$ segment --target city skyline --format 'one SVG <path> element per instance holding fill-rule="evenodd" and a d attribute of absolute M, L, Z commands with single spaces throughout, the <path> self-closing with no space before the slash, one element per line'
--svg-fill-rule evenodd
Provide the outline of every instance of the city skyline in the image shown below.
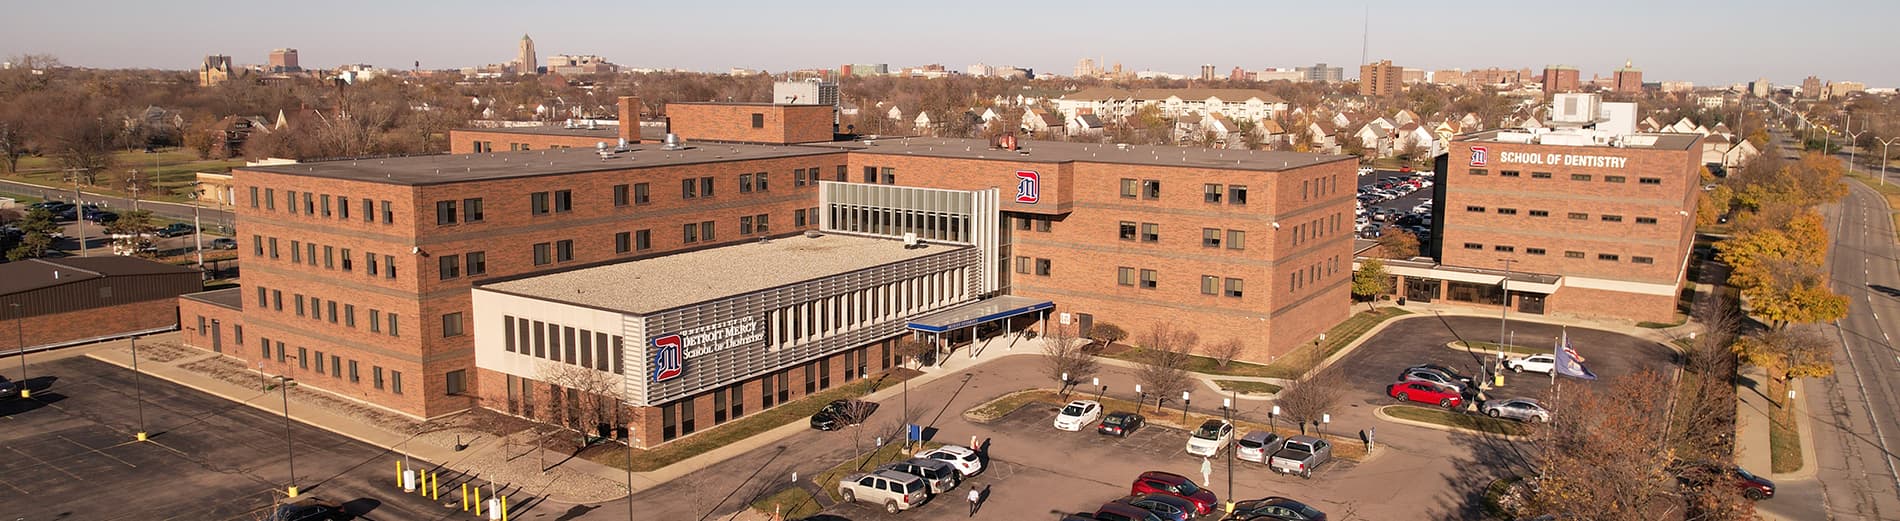
<path fill-rule="evenodd" d="M 1415 10 L 1408 4 L 1380 0 L 1357 4 L 1279 6 L 1210 4 L 1227 19 L 1259 19 L 1275 29 L 1256 32 L 1194 21 L 1142 22 L 1153 18 L 1130 15 L 1147 6 L 1131 2 L 1021 6 L 1008 13 L 850 1 L 822 11 L 748 0 L 715 6 L 678 3 L 638 6 L 638 19 L 670 21 L 635 23 L 630 30 L 602 31 L 531 22 L 494 23 L 481 13 L 503 12 L 501 2 L 391 4 L 349 0 L 321 5 L 232 5 L 202 0 L 155 4 L 110 0 L 84 18 L 54 3 L 17 5 L 0 33 L 0 55 L 52 53 L 71 66 L 194 70 L 206 55 L 231 55 L 238 64 L 262 64 L 272 48 L 300 48 L 305 67 L 322 69 L 361 62 L 396 69 L 451 69 L 509 62 L 521 33 L 533 36 L 542 54 L 595 54 L 627 67 L 722 72 L 734 68 L 779 71 L 835 67 L 843 63 L 890 63 L 894 68 L 938 62 L 956 71 L 971 63 L 1007 64 L 1066 76 L 1080 58 L 1092 58 L 1133 71 L 1150 70 L 1195 76 L 1202 64 L 1256 69 L 1326 63 L 1358 73 L 1361 22 L 1370 22 L 1364 61 L 1390 60 L 1397 66 L 1427 70 L 1497 67 L 1541 69 L 1548 64 L 1572 65 L 1589 75 L 1608 76 L 1627 59 L 1646 71 L 1645 81 L 1687 81 L 1713 87 L 1765 78 L 1789 86 L 1808 76 L 1864 82 L 1871 87 L 1900 86 L 1900 59 L 1877 53 L 1847 53 L 1841 49 L 1894 47 L 1877 22 L 1900 14 L 1900 5 L 1833 0 L 1802 8 L 1804 12 L 1852 12 L 1824 30 L 1774 24 L 1774 4 L 1753 2 L 1659 4 L 1617 0 L 1559 13 L 1531 13 L 1510 2 L 1474 1 L 1457 9 Z M 615 3 L 580 1 L 542 9 L 577 13 L 614 11 Z M 1006 31 L 1001 21 L 1064 20 L 1039 31 Z M 811 26 L 842 22 L 844 30 L 813 32 Z M 1183 7 L 1181 13 L 1208 13 L 1207 8 Z M 1279 23 L 1289 17 L 1323 22 Z M 1098 38 L 1132 32 L 1143 37 Z M 215 31 L 188 30 L 194 25 L 219 28 Z M 1432 27 L 1470 27 L 1451 31 L 1424 29 Z"/>

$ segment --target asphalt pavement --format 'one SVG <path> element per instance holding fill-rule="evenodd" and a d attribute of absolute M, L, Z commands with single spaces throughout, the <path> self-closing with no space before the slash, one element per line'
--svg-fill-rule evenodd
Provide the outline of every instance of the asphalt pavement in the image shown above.
<path fill-rule="evenodd" d="M 194 205 L 140 199 L 136 204 L 129 198 L 86 192 L 81 190 L 82 197 L 87 203 L 98 204 L 116 211 L 136 208 L 150 211 L 157 216 L 189 223 L 194 219 Z M 72 188 L 59 189 L 9 180 L 0 180 L 0 195 L 13 195 L 72 202 L 75 196 Z M 222 223 L 234 223 L 233 211 L 208 206 L 198 209 L 198 217 L 205 226 L 212 226 Z"/>

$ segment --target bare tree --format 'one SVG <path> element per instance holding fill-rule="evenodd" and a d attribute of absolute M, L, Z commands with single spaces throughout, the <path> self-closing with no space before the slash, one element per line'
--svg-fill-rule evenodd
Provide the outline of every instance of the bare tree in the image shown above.
<path fill-rule="evenodd" d="M 1218 342 L 1209 344 L 1204 354 L 1215 360 L 1219 367 L 1225 368 L 1245 350 L 1245 343 L 1237 338 L 1229 338 Z"/>
<path fill-rule="evenodd" d="M 1142 362 L 1136 370 L 1136 376 L 1154 395 L 1167 397 L 1186 390 L 1190 387 L 1192 378 L 1186 369 L 1191 360 L 1191 352 L 1198 343 L 1198 334 L 1188 330 L 1177 330 L 1169 322 L 1155 322 L 1143 338 Z"/>
<path fill-rule="evenodd" d="M 547 417 L 562 419 L 563 425 L 584 435 L 600 435 L 604 437 L 626 417 L 620 409 L 623 405 L 620 399 L 622 381 L 612 374 L 577 365 L 544 361 L 536 368 L 541 380 L 570 392 L 566 398 L 558 397 L 553 401 L 564 406 L 566 410 L 549 409 Z M 589 433 L 590 428 L 597 432 Z"/>
<path fill-rule="evenodd" d="M 897 341 L 893 348 L 894 354 L 900 358 L 900 365 L 908 365 L 910 362 L 919 361 L 923 356 L 931 351 L 931 346 L 924 342 L 908 336 Z"/>
<path fill-rule="evenodd" d="M 1088 333 L 1089 339 L 1100 344 L 1099 348 L 1106 348 L 1115 343 L 1124 340 L 1128 337 L 1128 333 L 1120 327 L 1114 324 L 1106 322 L 1095 322 Z"/>
<path fill-rule="evenodd" d="M 1280 392 L 1275 402 L 1289 420 L 1300 425 L 1303 433 L 1308 424 L 1318 421 L 1327 413 L 1336 409 L 1342 399 L 1345 388 L 1343 375 L 1337 368 L 1327 368 L 1301 379 Z"/>
<path fill-rule="evenodd" d="M 1093 356 L 1086 352 L 1086 343 L 1079 338 L 1074 324 L 1053 324 L 1046 328 L 1042 338 L 1043 343 L 1044 365 L 1050 378 L 1058 381 L 1060 386 L 1065 389 L 1070 383 L 1080 381 L 1094 375 L 1098 369 L 1098 363 Z"/>
<path fill-rule="evenodd" d="M 865 424 L 879 407 L 878 403 L 864 400 L 846 400 L 841 406 L 832 413 L 834 418 L 851 429 L 855 457 L 862 454 L 862 438 Z"/>
<path fill-rule="evenodd" d="M 1592 385 L 1563 386 L 1560 396 L 1553 400 L 1551 428 L 1539 429 L 1536 440 L 1541 449 L 1533 456 L 1534 478 L 1526 504 L 1527 515 L 1556 515 L 1559 519 L 1612 520 L 1651 518 L 1658 501 L 1670 500 L 1675 479 L 1669 469 L 1672 452 L 1655 446 L 1668 421 L 1663 405 L 1669 394 L 1655 390 L 1669 388 L 1667 379 L 1655 371 L 1645 371 Z"/>

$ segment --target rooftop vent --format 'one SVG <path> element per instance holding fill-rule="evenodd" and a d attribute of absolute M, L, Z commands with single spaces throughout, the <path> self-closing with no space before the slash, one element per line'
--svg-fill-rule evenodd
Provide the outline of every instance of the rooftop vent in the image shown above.
<path fill-rule="evenodd" d="M 913 248 L 919 246 L 919 240 L 917 234 L 913 232 L 907 232 L 903 234 L 903 243 L 906 248 Z"/>
<path fill-rule="evenodd" d="M 667 133 L 664 137 L 663 142 L 663 150 L 680 150 L 689 148 L 685 146 L 684 141 L 675 134 L 671 133 Z"/>

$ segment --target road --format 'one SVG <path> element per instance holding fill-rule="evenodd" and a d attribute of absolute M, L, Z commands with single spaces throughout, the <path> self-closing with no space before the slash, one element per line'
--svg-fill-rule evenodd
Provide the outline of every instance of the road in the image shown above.
<path fill-rule="evenodd" d="M 1892 451 L 1900 442 L 1900 362 L 1890 337 L 1900 334 L 1900 303 L 1883 288 L 1900 288 L 1900 272 L 1895 261 L 1900 258 L 1889 208 L 1878 193 L 1856 182 L 1849 182 L 1850 192 L 1840 203 L 1823 207 L 1834 238 L 1830 259 L 1833 290 L 1850 298 L 1849 314 L 1828 331 L 1842 343 L 1835 347 L 1835 375 L 1806 381 L 1808 416 L 1813 420 L 1816 478 L 1786 483 L 1789 494 L 1780 494 L 1782 500 L 1764 504 L 1762 509 L 1793 519 L 1900 519 L 1900 470 Z M 1819 494 L 1805 493 L 1818 486 Z"/>
<path fill-rule="evenodd" d="M 73 198 L 73 192 L 70 188 L 62 190 L 9 180 L 0 180 L 0 194 L 21 195 L 44 199 L 48 198 L 70 202 Z M 140 200 L 137 205 L 139 209 L 151 211 L 156 216 L 177 220 L 189 223 L 193 218 L 193 205 L 147 200 Z M 103 203 L 106 207 L 119 210 L 130 209 L 135 206 L 129 198 L 82 192 L 86 201 L 93 203 Z M 207 226 L 233 223 L 232 211 L 208 208 L 200 209 L 199 216 L 202 223 Z"/>

